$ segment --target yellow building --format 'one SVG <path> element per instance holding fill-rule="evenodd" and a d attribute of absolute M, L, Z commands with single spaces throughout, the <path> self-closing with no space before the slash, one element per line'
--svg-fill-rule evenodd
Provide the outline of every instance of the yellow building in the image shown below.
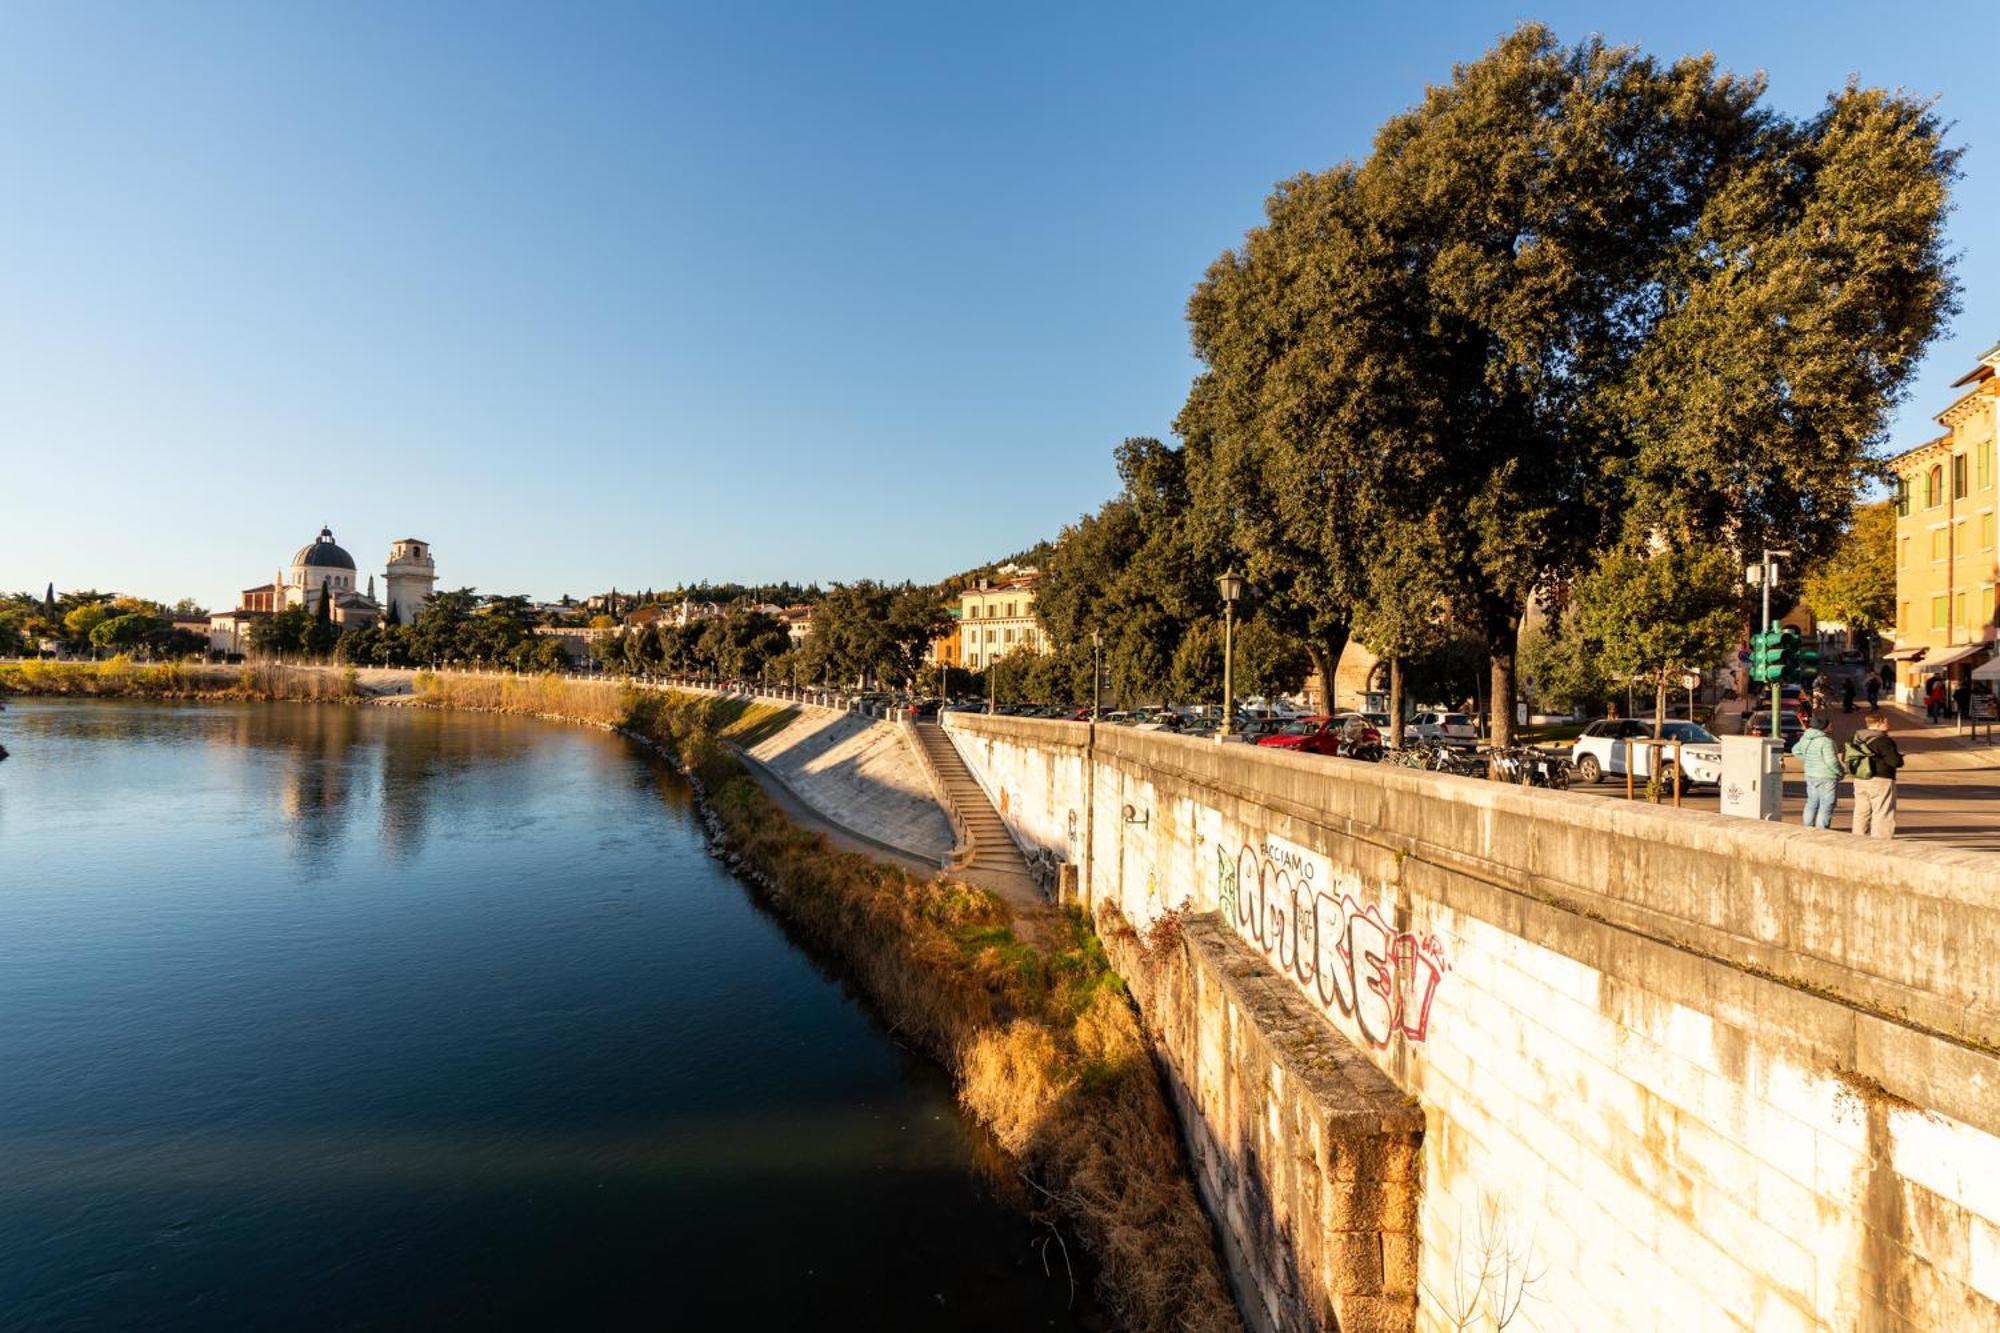
<path fill-rule="evenodd" d="M 962 666 L 959 620 L 962 613 L 961 608 L 953 607 L 948 610 L 953 624 L 933 642 L 927 659 L 930 663 L 955 668 Z"/>
<path fill-rule="evenodd" d="M 960 593 L 959 624 L 960 664 L 968 670 L 982 670 L 995 659 L 1025 647 L 1041 653 L 1049 650 L 1048 638 L 1034 615 L 1035 586 L 1040 577 L 1038 570 L 1007 567 L 1001 569 L 1002 578 L 996 581 L 984 580 Z"/>
<path fill-rule="evenodd" d="M 2000 579 L 2000 550 L 1996 550 L 1996 502 L 2000 492 L 2000 344 L 1982 355 L 1980 365 L 1953 385 L 1964 392 L 1935 418 L 1946 433 L 1891 460 L 1896 476 L 1896 652 L 1898 695 L 1909 702 L 1938 673 L 1953 685 L 1986 659 L 1995 633 L 1995 588 Z"/>

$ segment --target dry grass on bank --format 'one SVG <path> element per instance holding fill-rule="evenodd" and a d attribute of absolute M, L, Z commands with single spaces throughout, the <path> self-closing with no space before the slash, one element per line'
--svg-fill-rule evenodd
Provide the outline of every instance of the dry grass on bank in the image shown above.
<path fill-rule="evenodd" d="M 630 714 L 637 691 L 631 686 L 613 680 L 575 680 L 555 675 L 481 675 L 417 671 L 413 689 L 418 701 L 436 706 L 565 718 L 609 726 L 622 726 Z"/>
<path fill-rule="evenodd" d="M 37 661 L 0 664 L 0 693 L 70 697 L 241 700 L 349 701 L 359 697 L 357 674 L 352 668 L 254 664 L 238 666 L 202 663 L 138 664 L 123 655 L 99 662 Z"/>
<path fill-rule="evenodd" d="M 727 840 L 795 927 L 840 955 L 898 1030 L 924 1043 L 957 1077 L 962 1102 L 1019 1162 L 1043 1198 L 1053 1203 L 1096 1257 L 1104 1301 L 1136 1333 L 1240 1329 L 1209 1226 L 1195 1195 L 1176 1126 L 1130 999 L 1081 913 L 1059 913 L 1048 924 L 1048 947 L 1038 950 L 1014 936 L 1006 907 L 992 895 L 941 877 L 923 880 L 859 855 L 841 853 L 784 820 L 719 740 L 760 725 L 759 704 L 650 693 L 637 699 L 628 727 L 672 747 L 702 784 Z"/>

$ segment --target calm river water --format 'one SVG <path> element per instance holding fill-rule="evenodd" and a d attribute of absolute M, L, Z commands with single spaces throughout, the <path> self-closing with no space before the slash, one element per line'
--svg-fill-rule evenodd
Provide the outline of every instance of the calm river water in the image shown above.
<path fill-rule="evenodd" d="M 0 1328 L 354 1328 L 445 1324 L 546 1328 L 632 1323 L 671 1329 L 1013 1329 L 1083 1327 L 1056 1249 L 1046 1277 L 1035 1228 L 988 1193 L 943 1075 L 899 1049 L 705 854 L 684 786 L 668 767 L 619 737 L 525 720 L 400 709 L 297 705 L 209 707 L 15 700 L 0 717 L 0 984 Z"/>

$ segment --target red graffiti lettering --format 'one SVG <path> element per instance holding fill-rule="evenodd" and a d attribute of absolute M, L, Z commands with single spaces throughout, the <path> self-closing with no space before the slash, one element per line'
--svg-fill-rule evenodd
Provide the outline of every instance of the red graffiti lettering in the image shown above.
<path fill-rule="evenodd" d="M 1352 1023 L 1363 1041 L 1380 1050 L 1399 1036 L 1415 1042 L 1426 1041 L 1433 1002 L 1448 967 L 1440 939 L 1397 930 L 1376 905 L 1361 906 L 1351 895 L 1334 896 L 1309 882 L 1306 872 L 1274 863 L 1246 845 L 1232 866 L 1225 855 L 1218 859 L 1217 888 L 1225 919 L 1327 1010 Z"/>

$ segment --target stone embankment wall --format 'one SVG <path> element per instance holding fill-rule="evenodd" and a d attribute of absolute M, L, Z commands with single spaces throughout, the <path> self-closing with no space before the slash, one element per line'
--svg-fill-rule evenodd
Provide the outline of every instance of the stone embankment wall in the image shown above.
<path fill-rule="evenodd" d="M 1129 920 L 1139 933 L 1121 952 L 1174 1081 L 1209 1202 L 1226 1230 L 1247 1313 L 1263 1327 L 1539 1328 L 2000 1329 L 2000 861 L 1989 854 L 1856 840 L 1852 836 L 1119 729 L 953 714 L 948 726 L 1022 841 L 1072 861 L 1084 901 Z M 1411 1098 L 1422 1127 L 1396 1120 L 1382 1086 Z M 1394 1150 L 1414 1136 L 1405 1191 Z"/>
<path fill-rule="evenodd" d="M 934 782 L 905 727 L 862 711 L 820 706 L 787 698 L 756 696 L 791 711 L 782 724 L 743 739 L 740 750 L 814 811 L 854 833 L 942 867 L 949 859 L 958 837 L 936 796 Z M 674 686 L 690 693 L 722 693 Z"/>

